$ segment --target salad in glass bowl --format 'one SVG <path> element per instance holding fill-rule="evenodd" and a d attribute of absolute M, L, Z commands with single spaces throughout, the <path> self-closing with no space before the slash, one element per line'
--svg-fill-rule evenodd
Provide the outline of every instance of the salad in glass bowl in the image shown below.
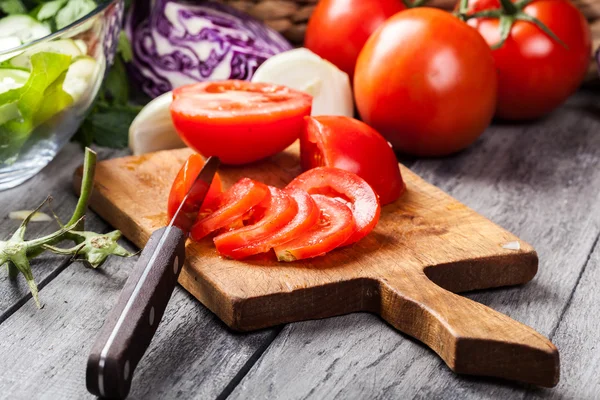
<path fill-rule="evenodd" d="M 92 105 L 105 77 L 105 73 L 115 54 L 123 13 L 123 0 L 102 1 L 86 0 L 13 0 L 0 6 L 4 14 L 0 21 L 0 190 L 11 188 L 30 178 L 48 164 L 78 129 Z"/>

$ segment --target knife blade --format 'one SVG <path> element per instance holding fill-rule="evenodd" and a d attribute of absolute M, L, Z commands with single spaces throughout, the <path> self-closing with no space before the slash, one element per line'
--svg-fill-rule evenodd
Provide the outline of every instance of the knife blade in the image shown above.
<path fill-rule="evenodd" d="M 200 206 L 211 184 L 220 163 L 217 157 L 210 157 L 188 191 L 175 214 L 167 226 L 153 232 L 134 267 L 120 295 L 116 305 L 108 316 L 89 355 L 86 371 L 86 385 L 89 392 L 102 397 L 113 398 L 126 398 L 130 390 L 133 372 L 147 349 L 155 333 L 176 284 L 185 259 L 185 245 L 189 232 L 197 217 Z"/>

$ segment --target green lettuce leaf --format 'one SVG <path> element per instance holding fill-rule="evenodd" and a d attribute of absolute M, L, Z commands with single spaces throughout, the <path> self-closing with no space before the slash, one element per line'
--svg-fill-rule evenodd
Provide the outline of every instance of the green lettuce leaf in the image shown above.
<path fill-rule="evenodd" d="M 24 86 L 0 94 L 0 110 L 14 111 L 15 103 L 19 116 L 3 124 L 0 128 L 0 162 L 6 162 L 13 158 L 29 137 L 34 128 L 50 118 L 72 103 L 73 98 L 61 88 L 67 71 L 71 63 L 71 56 L 55 53 L 42 52 L 33 55 L 31 59 L 32 69 L 28 80 Z"/>

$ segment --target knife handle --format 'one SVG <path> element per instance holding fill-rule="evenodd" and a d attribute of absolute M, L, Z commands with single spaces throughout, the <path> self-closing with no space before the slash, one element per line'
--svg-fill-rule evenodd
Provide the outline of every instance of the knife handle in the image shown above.
<path fill-rule="evenodd" d="M 102 397 L 113 398 L 125 398 L 129 393 L 133 372 L 149 345 L 161 319 L 176 284 L 185 259 L 185 243 L 188 235 L 174 225 L 154 231 L 142 252 L 123 289 L 116 305 L 108 316 L 88 358 L 86 374 L 86 384 L 89 392 Z"/>

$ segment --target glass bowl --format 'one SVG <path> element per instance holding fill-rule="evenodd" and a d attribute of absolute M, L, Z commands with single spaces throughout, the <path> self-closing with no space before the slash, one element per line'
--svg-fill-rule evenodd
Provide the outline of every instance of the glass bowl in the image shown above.
<path fill-rule="evenodd" d="M 50 35 L 27 44 L 0 53 L 0 190 L 4 190 L 18 185 L 32 177 L 48 164 L 77 131 L 92 106 L 115 55 L 123 14 L 123 0 L 102 1 L 97 8 L 85 17 Z M 28 90 L 18 90 L 19 86 Z"/>

